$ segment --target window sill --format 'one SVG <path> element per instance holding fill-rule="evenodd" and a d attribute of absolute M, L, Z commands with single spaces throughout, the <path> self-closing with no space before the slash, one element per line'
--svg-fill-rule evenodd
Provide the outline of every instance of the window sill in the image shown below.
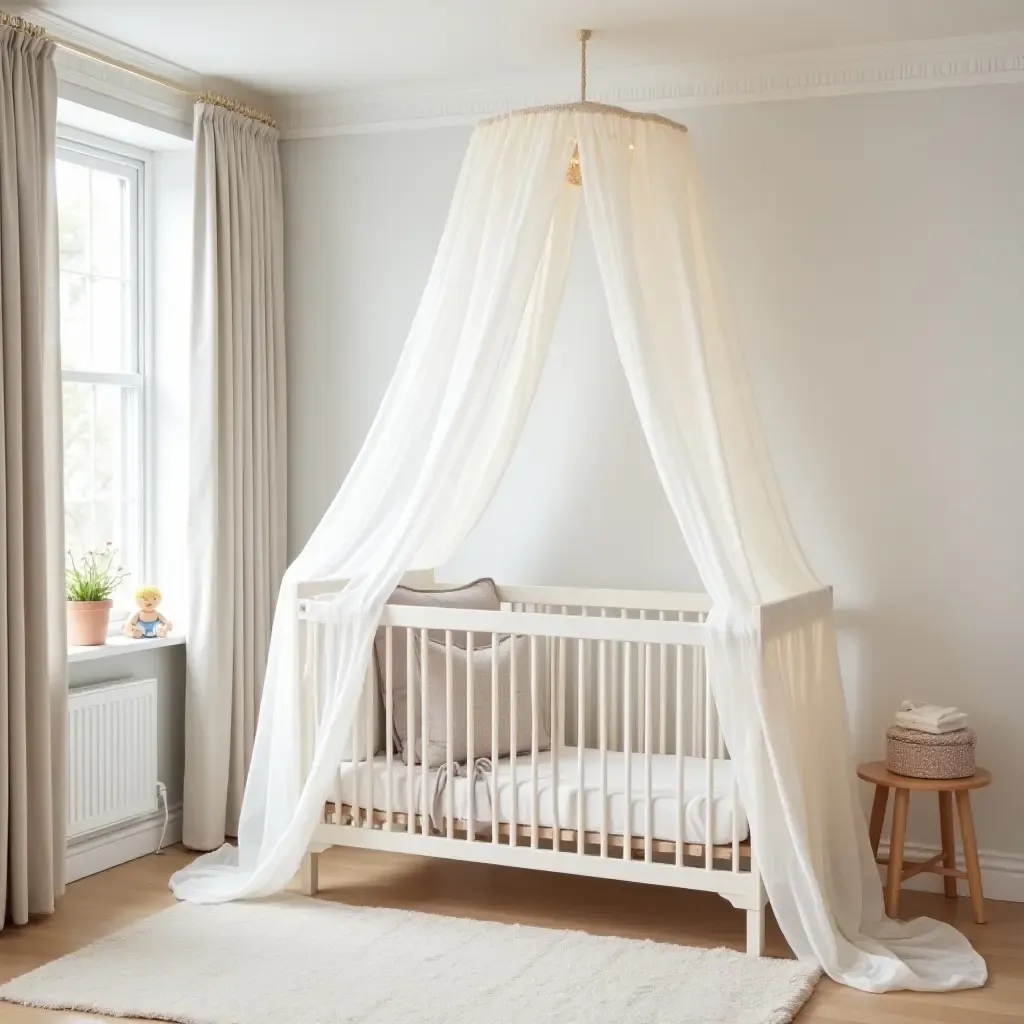
<path fill-rule="evenodd" d="M 69 664 L 104 658 L 108 658 L 165 647 L 184 644 L 186 637 L 177 633 L 165 638 L 135 639 L 119 636 L 110 636 L 105 645 L 91 646 L 69 646 L 68 651 L 68 660 Z"/>

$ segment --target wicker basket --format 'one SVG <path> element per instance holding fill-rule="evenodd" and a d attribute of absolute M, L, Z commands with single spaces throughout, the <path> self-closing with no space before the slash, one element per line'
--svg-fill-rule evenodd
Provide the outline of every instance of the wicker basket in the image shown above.
<path fill-rule="evenodd" d="M 950 779 L 970 777 L 975 774 L 975 752 L 976 734 L 972 729 L 966 728 L 943 734 L 931 734 L 892 725 L 887 731 L 887 767 L 890 772 L 909 777 L 927 779 Z"/>

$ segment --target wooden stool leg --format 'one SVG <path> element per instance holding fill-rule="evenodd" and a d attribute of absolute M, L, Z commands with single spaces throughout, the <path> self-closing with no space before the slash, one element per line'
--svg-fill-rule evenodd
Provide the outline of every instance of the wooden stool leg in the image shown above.
<path fill-rule="evenodd" d="M 888 797 L 888 787 L 881 784 L 876 785 L 869 826 L 869 837 L 873 854 L 877 857 L 881 834 L 884 823 Z"/>
<path fill-rule="evenodd" d="M 943 866 L 948 869 L 955 870 L 956 866 L 955 831 L 952 795 L 951 791 L 940 791 L 938 795 L 941 839 L 941 846 L 943 854 Z M 944 876 L 943 881 L 945 895 L 948 899 L 958 897 L 957 881 L 956 877 Z"/>
<path fill-rule="evenodd" d="M 965 862 L 974 917 L 977 923 L 986 923 L 982 884 L 969 790 L 958 790 L 956 794 Z"/>
<path fill-rule="evenodd" d="M 909 804 L 910 790 L 896 788 L 885 894 L 885 908 L 888 916 L 895 919 L 898 915 L 900 893 L 903 871 L 903 859 Z"/>

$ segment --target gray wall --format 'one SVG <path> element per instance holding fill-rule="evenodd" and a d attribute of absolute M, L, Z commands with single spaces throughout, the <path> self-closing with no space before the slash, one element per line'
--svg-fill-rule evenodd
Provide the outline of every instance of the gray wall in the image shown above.
<path fill-rule="evenodd" d="M 842 628 L 842 660 L 859 754 L 881 756 L 885 724 L 905 696 L 966 708 L 980 734 L 979 759 L 995 771 L 997 785 L 976 799 L 980 844 L 989 850 L 1024 854 L 1021 754 L 1024 574 L 1018 527 L 1024 492 L 1021 324 L 1024 320 L 1024 87 L 1016 85 L 704 108 L 680 114 L 694 132 L 729 285 L 733 318 L 748 358 L 770 445 L 795 524 L 818 575 L 835 586 Z M 290 547 L 296 554 L 352 463 L 389 379 L 433 258 L 468 135 L 467 128 L 292 141 L 284 145 L 289 363 Z M 614 356 L 608 321 L 585 226 L 552 351 L 521 445 L 495 500 L 445 575 L 491 573 L 509 582 L 689 588 L 694 573 L 659 487 Z M 911 838 L 935 841 L 934 806 L 912 820 Z"/>

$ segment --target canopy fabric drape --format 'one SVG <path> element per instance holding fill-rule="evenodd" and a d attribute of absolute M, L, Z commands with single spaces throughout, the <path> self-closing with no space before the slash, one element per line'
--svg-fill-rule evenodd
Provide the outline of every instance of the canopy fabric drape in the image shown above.
<path fill-rule="evenodd" d="M 289 882 L 304 852 L 356 710 L 363 669 L 380 611 L 404 571 L 437 566 L 451 556 L 485 507 L 525 421 L 561 299 L 579 190 L 565 184 L 566 166 L 578 142 L 585 200 L 619 354 L 660 479 L 714 606 L 708 668 L 763 877 L 781 926 L 798 955 L 818 961 L 835 979 L 867 990 L 963 988 L 985 982 L 985 965 L 958 931 L 925 919 L 907 924 L 888 921 L 855 790 L 830 595 L 813 577 L 793 534 L 761 433 L 740 353 L 729 332 L 689 135 L 674 123 L 588 103 L 516 113 L 480 125 L 472 138 L 437 258 L 392 383 L 360 455 L 310 542 L 288 572 L 279 602 L 256 745 L 244 803 L 238 850 L 221 849 L 174 876 L 171 886 L 181 899 L 216 901 L 269 893 Z M 293 679 L 295 589 L 300 579 L 349 578 L 331 609 L 340 635 L 330 655 L 334 686 L 308 780 L 301 776 L 298 700 Z M 772 601 L 804 596 L 775 615 Z"/>
<path fill-rule="evenodd" d="M 187 630 L 186 759 L 183 817 L 183 841 L 192 848 L 211 851 L 237 832 L 266 667 L 274 604 L 286 563 L 286 413 L 285 402 L 282 187 L 276 128 L 220 106 L 198 103 L 195 114 L 195 196 L 189 524 L 189 604 Z"/>
<path fill-rule="evenodd" d="M 58 324 L 58 274 L 55 161 L 57 88 L 52 42 L 9 25 L 0 25 L 0 434 L 0 802 L 0 923 L 26 924 L 30 914 L 51 913 L 64 890 L 67 807 L 67 659 L 65 613 L 61 387 Z"/>

